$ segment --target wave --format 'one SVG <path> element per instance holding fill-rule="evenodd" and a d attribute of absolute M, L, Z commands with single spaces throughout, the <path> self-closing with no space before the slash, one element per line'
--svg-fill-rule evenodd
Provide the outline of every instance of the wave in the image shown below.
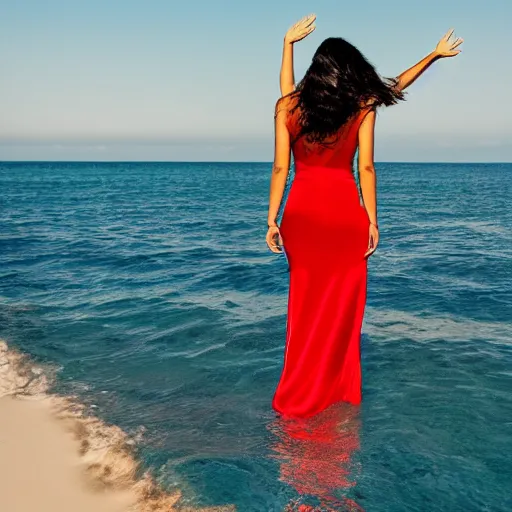
<path fill-rule="evenodd" d="M 503 322 L 484 321 L 458 317 L 449 314 L 441 315 L 426 314 L 420 315 L 397 310 L 372 307 L 368 307 L 368 312 L 363 331 L 376 340 L 396 341 L 407 338 L 417 342 L 423 342 L 444 340 L 451 341 L 463 341 L 478 339 L 483 342 L 495 345 L 511 345 L 512 335 L 512 326 Z"/>
<path fill-rule="evenodd" d="M 149 472 L 141 473 L 141 466 L 134 453 L 138 438 L 129 436 L 118 426 L 105 424 L 102 420 L 87 413 L 85 406 L 72 396 L 62 396 L 49 392 L 56 373 L 50 368 L 45 368 L 34 363 L 28 356 L 8 347 L 6 343 L 0 340 L 0 398 L 7 396 L 44 401 L 50 404 L 53 414 L 74 435 L 86 478 L 96 489 L 116 489 L 133 491 L 136 497 L 136 502 L 130 510 L 134 512 L 233 512 L 237 509 L 233 505 L 201 508 L 180 505 L 181 492 L 168 493 L 155 481 Z"/>

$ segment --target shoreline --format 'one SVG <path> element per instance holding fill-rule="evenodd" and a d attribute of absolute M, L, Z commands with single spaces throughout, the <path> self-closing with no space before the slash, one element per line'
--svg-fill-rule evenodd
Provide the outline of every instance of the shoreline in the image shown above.
<path fill-rule="evenodd" d="M 6 343 L 0 340 L 0 461 L 0 509 L 9 512 L 67 512 L 71 510 L 77 512 L 235 512 L 235 506 L 219 506 L 203 508 L 180 506 L 181 492 L 167 493 L 146 473 L 139 477 L 139 463 L 135 458 L 133 448 L 136 442 L 117 426 L 108 425 L 98 418 L 86 414 L 83 407 L 75 397 L 64 397 L 50 393 L 49 373 L 16 350 L 9 349 Z"/>

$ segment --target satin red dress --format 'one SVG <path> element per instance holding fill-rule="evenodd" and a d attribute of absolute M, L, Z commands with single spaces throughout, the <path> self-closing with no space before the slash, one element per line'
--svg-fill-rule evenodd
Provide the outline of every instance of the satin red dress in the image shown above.
<path fill-rule="evenodd" d="M 295 165 L 295 175 L 283 214 L 280 230 L 290 271 L 287 329 L 283 369 L 272 403 L 273 408 L 286 417 L 307 417 L 315 415 L 336 402 L 343 401 L 358 405 L 361 400 L 361 385 L 360 338 L 366 299 L 367 275 L 367 260 L 364 255 L 368 248 L 370 220 L 360 200 L 359 192 L 352 170 L 353 159 L 357 148 L 359 127 L 368 109 L 363 109 L 342 128 L 335 142 L 328 146 L 308 143 L 301 137 L 292 146 Z M 288 128 L 293 140 L 298 134 L 298 116 L 291 114 L 288 119 Z"/>

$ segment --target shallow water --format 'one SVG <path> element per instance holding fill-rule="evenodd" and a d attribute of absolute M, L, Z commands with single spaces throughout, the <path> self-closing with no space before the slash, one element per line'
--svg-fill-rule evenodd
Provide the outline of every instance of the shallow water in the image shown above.
<path fill-rule="evenodd" d="M 341 405 L 308 422 L 285 423 L 276 419 L 269 406 L 282 364 L 288 275 L 285 258 L 267 252 L 264 242 L 269 171 L 268 164 L 132 164 L 0 163 L 0 338 L 57 370 L 56 393 L 77 395 L 91 412 L 131 433 L 145 432 L 137 448 L 144 465 L 169 489 L 182 489 L 185 503 L 200 506 L 234 504 L 243 512 L 296 510 L 301 502 L 333 510 L 398 511 L 503 511 L 512 509 L 510 486 L 512 322 L 510 292 L 512 285 L 512 213 L 510 208 L 512 164 L 378 164 L 381 244 L 369 264 L 368 302 L 362 340 L 364 402 L 360 408 Z"/>

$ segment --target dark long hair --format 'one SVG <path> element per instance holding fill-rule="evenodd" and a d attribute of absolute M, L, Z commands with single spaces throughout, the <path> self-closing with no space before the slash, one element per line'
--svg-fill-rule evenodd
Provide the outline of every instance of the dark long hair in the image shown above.
<path fill-rule="evenodd" d="M 374 68 L 357 48 L 342 38 L 329 38 L 321 43 L 314 56 L 310 66 L 294 93 L 297 100 L 291 111 L 299 110 L 299 123 L 301 127 L 298 137 L 305 136 L 307 141 L 322 143 L 331 136 L 335 135 L 346 122 L 359 112 L 364 105 L 371 104 L 375 106 L 395 104 L 405 96 L 396 87 L 396 79 L 382 79 Z"/>

